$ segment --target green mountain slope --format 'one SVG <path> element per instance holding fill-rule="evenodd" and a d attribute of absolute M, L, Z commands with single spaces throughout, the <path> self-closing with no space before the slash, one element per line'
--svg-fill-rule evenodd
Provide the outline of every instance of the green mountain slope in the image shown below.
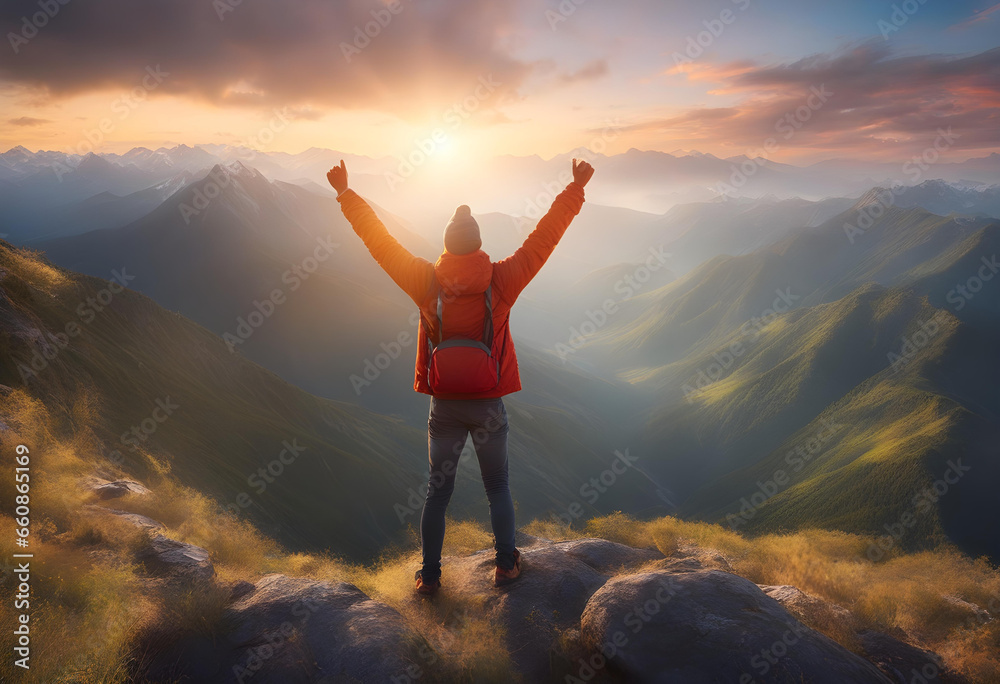
<path fill-rule="evenodd" d="M 938 217 L 918 209 L 882 208 L 881 217 L 851 243 L 843 227 L 867 206 L 863 200 L 856 208 L 773 247 L 736 257 L 719 257 L 665 287 L 630 300 L 612 322 L 579 351 L 580 358 L 595 366 L 606 364 L 648 397 L 649 405 L 641 416 L 642 447 L 657 454 L 650 474 L 678 494 L 681 513 L 715 521 L 752 507 L 752 516 L 730 521 L 753 532 L 813 526 L 871 534 L 893 527 L 925 487 L 934 485 L 960 456 L 976 464 L 978 476 L 955 485 L 965 493 L 925 504 L 907 543 L 931 545 L 947 538 L 974 552 L 998 555 L 1000 545 L 982 524 L 992 500 L 990 485 L 1000 478 L 989 444 L 995 443 L 1000 421 L 1000 371 L 994 350 L 1000 338 L 1000 280 L 995 256 L 1000 253 L 1000 223 L 957 217 Z M 820 449 L 805 467 L 794 453 L 812 442 Z M 829 424 L 848 426 L 817 442 Z M 774 489 L 774 473 L 784 470 L 785 481 Z"/>
<path fill-rule="evenodd" d="M 1000 379 L 1000 366 L 989 352 L 1000 340 L 993 334 L 971 327 L 925 304 L 904 336 L 913 343 L 912 356 L 903 355 L 901 342 L 898 359 L 831 403 L 765 457 L 703 486 L 685 502 L 685 510 L 696 517 L 726 521 L 734 527 L 747 531 L 820 527 L 875 534 L 902 533 L 892 541 L 906 548 L 925 547 L 949 539 L 971 553 L 996 555 L 1000 551 L 987 521 L 995 483 L 1000 477 L 1000 464 L 994 446 L 998 437 L 996 384 Z"/>
<path fill-rule="evenodd" d="M 719 341 L 741 326 L 756 326 L 756 321 L 772 312 L 838 300 L 865 283 L 873 282 L 888 286 L 912 284 L 923 278 L 925 294 L 933 295 L 928 273 L 946 270 L 967 256 L 973 263 L 992 252 L 986 251 L 973 259 L 969 253 L 977 242 L 996 244 L 999 224 L 992 220 L 936 216 L 922 210 L 887 207 L 865 232 L 848 237 L 845 225 L 857 225 L 860 208 L 844 212 L 816 228 L 800 231 L 786 240 L 745 255 L 716 257 L 665 287 L 626 300 L 610 325 L 593 336 L 588 345 L 596 356 L 604 354 L 621 371 L 669 363 Z M 952 285 L 940 291 L 942 300 Z M 975 274 L 975 267 L 966 276 Z"/>

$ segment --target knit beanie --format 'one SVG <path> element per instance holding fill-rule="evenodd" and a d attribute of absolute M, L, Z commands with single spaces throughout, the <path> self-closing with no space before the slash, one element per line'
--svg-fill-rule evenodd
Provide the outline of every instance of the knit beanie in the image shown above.
<path fill-rule="evenodd" d="M 457 255 L 469 254 L 480 249 L 482 245 L 479 226 L 472 216 L 470 207 L 466 205 L 461 205 L 456 210 L 446 227 L 444 233 L 444 245 L 447 252 Z"/>

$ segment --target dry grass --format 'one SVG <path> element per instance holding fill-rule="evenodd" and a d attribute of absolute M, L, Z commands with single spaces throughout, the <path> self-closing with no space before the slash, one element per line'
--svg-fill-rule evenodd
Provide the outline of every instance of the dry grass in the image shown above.
<path fill-rule="evenodd" d="M 124 554 L 132 554 L 147 546 L 148 537 L 142 530 L 118 517 L 89 511 L 80 515 L 71 522 L 69 530 L 60 537 L 78 547 L 97 546 Z"/>
<path fill-rule="evenodd" d="M 1000 682 L 1000 572 L 984 559 L 973 559 L 951 548 L 908 554 L 897 553 L 876 564 L 865 556 L 872 539 L 842 532 L 811 530 L 748 539 L 719 525 L 683 521 L 670 517 L 641 522 L 619 513 L 587 521 L 586 534 L 640 547 L 654 546 L 668 557 L 680 547 L 691 544 L 719 551 L 730 563 L 736 573 L 762 585 L 788 584 L 849 609 L 860 627 L 886 631 L 902 628 L 916 644 L 940 654 L 949 666 L 976 682 Z M 534 523 L 526 529 L 544 530 L 551 539 L 566 539 L 581 536 L 575 530 L 562 537 L 555 523 Z M 832 624 L 809 624 L 851 648 L 851 639 Z M 993 613 L 989 622 L 981 618 L 987 611 Z"/>
<path fill-rule="evenodd" d="M 445 601 L 429 606 L 412 600 L 413 572 L 419 563 L 415 530 L 407 547 L 387 550 L 376 564 L 361 566 L 328 555 L 287 552 L 247 522 L 221 512 L 217 504 L 200 493 L 177 483 L 165 468 L 145 483 L 153 492 L 103 501 L 79 486 L 99 462 L 103 478 L 129 478 L 97 455 L 88 431 L 99 409 L 91 402 L 78 400 L 64 416 L 56 417 L 41 404 L 18 389 L 1 401 L 2 419 L 11 429 L 0 434 L 0 452 L 9 456 L 17 443 L 45 444 L 44 452 L 32 453 L 33 516 L 40 520 L 31 537 L 45 563 L 36 566 L 33 618 L 39 626 L 33 637 L 33 661 L 44 682 L 127 682 L 142 665 L 136 662 L 136 647 L 166 646 L 187 634 L 214 637 L 229 599 L 227 583 L 275 572 L 314 579 L 352 582 L 367 594 L 398 609 L 428 642 L 417 650 L 427 682 L 503 681 L 511 669 L 502 629 L 488 620 L 484 606 Z M 147 543 L 147 535 L 122 519 L 85 506 L 113 508 L 143 515 L 165 524 L 167 536 L 208 549 L 220 581 L 217 585 L 187 589 L 145 577 L 133 561 L 136 551 Z M 445 554 L 464 555 L 492 545 L 492 535 L 477 523 L 449 520 Z M 69 422 L 73 438 L 61 441 L 47 429 L 60 421 Z M 13 614 L 6 603 L 0 613 L 0 627 L 13 629 Z M 9 478 L 3 478 L 0 492 L 13 496 Z M 14 671 L 0 670 L 0 681 L 14 679 Z M 13 522 L 5 517 L 4 529 L 12 529 Z"/>
<path fill-rule="evenodd" d="M 216 503 L 194 490 L 182 486 L 165 475 L 148 484 L 153 492 L 148 495 L 131 494 L 113 501 L 113 507 L 152 518 L 167 526 L 166 536 L 202 547 L 208 550 L 220 574 L 230 574 L 240 577 L 257 576 L 271 572 L 283 571 L 286 555 L 276 542 L 264 536 L 248 522 L 221 511 Z"/>
<path fill-rule="evenodd" d="M 57 269 L 44 262 L 44 254 L 39 251 L 22 248 L 8 249 L 0 246 L 0 249 L 5 250 L 4 259 L 9 261 L 12 267 L 12 271 L 18 273 L 20 277 L 32 287 L 47 293 L 52 293 L 70 282 L 68 278 Z"/>
<path fill-rule="evenodd" d="M 130 643 L 138 627 L 151 616 L 153 607 L 143 591 L 132 567 L 113 560 L 95 560 L 83 550 L 66 545 L 33 540 L 31 619 L 32 658 L 31 663 L 33 681 L 56 682 L 105 682 L 112 684 L 130 682 Z M 0 681 L 20 681 L 21 673 L 8 657 L 0 660 Z M 15 614 L 6 603 L 0 613 L 0 629 L 9 634 L 14 628 Z M 14 522 L 9 518 L 2 518 L 2 530 L 11 530 Z M 8 542 L 0 551 L 7 559 L 13 551 Z M 12 536 L 4 533 L 3 540 Z"/>
<path fill-rule="evenodd" d="M 179 633 L 214 634 L 229 596 L 222 586 L 180 590 L 150 580 L 134 565 L 135 551 L 146 542 L 143 534 L 119 519 L 83 508 L 86 504 L 108 505 L 162 521 L 171 537 L 207 548 L 223 583 L 275 572 L 330 581 L 346 581 L 398 610 L 429 643 L 420 652 L 427 681 L 501 681 L 511 666 L 502 628 L 490 620 L 488 606 L 443 595 L 433 603 L 413 600 L 413 572 L 419 565 L 419 542 L 414 531 L 407 546 L 386 551 L 380 561 L 364 567 L 322 554 L 287 553 L 250 524 L 221 512 L 214 501 L 175 482 L 166 470 L 146 483 L 154 493 L 101 502 L 78 486 L 100 460 L 88 432 L 98 408 L 84 399 L 56 418 L 41 404 L 18 389 L 0 401 L 0 417 L 9 429 L 0 432 L 0 467 L 9 471 L 15 444 L 45 444 L 32 452 L 33 549 L 38 553 L 33 576 L 33 662 L 41 681 L 125 682 L 136 670 L 134 643 L 152 625 L 171 625 Z M 788 584 L 851 610 L 855 627 L 904 630 L 916 644 L 942 654 L 948 665 L 976 682 L 1000 682 L 1000 573 L 988 563 L 946 548 L 909 555 L 896 551 L 875 564 L 865 556 L 870 538 L 818 529 L 749 539 L 718 525 L 682 521 L 669 517 L 640 522 L 619 513 L 590 520 L 582 532 L 553 520 L 532 522 L 523 529 L 530 534 L 555 540 L 595 536 L 638 547 L 655 547 L 668 557 L 684 547 L 696 546 L 721 553 L 737 573 L 759 584 Z M 448 520 L 444 555 L 462 556 L 491 546 L 492 534 L 477 522 Z M 856 646 L 841 624 L 810 624 L 849 647 Z M 8 602 L 0 610 L 0 630 L 12 629 L 15 617 Z M 51 434 L 52 426 L 68 420 L 73 437 L 62 441 Z M 0 532 L 0 554 L 10 559 L 13 535 Z M 13 499 L 11 478 L 0 478 L 0 500 Z M 15 679 L 10 658 L 0 663 L 0 680 Z M 1 531 L 13 529 L 13 519 L 0 515 Z M 105 476 L 128 477 L 104 463 Z M 985 610 L 994 613 L 992 621 L 981 620 Z"/>
<path fill-rule="evenodd" d="M 520 528 L 526 533 L 544 539 L 563 540 L 578 538 L 585 536 L 583 533 L 570 527 L 567 523 L 561 521 L 554 518 L 547 519 L 537 519 Z"/>
<path fill-rule="evenodd" d="M 434 681 L 453 682 L 486 681 L 509 681 L 512 668 L 505 642 L 506 635 L 502 626 L 490 619 L 489 607 L 478 599 L 463 599 L 443 592 L 432 603 L 415 599 L 413 591 L 415 569 L 420 567 L 419 552 L 410 551 L 391 558 L 385 557 L 372 567 L 355 567 L 350 570 L 351 581 L 368 595 L 391 606 L 400 612 L 411 626 L 426 639 L 435 654 L 421 665 Z M 492 537 L 474 521 L 449 521 L 444 555 L 458 555 L 480 550 L 492 544 Z M 473 545 L 473 540 L 489 539 L 484 545 Z"/>
<path fill-rule="evenodd" d="M 0 468 L 11 473 L 16 444 L 26 444 L 30 447 L 32 532 L 30 541 L 35 557 L 32 563 L 32 673 L 38 682 L 131 682 L 137 667 L 133 648 L 140 635 L 155 625 L 170 625 L 178 633 L 212 634 L 228 599 L 228 590 L 222 586 L 183 588 L 147 578 L 135 563 L 136 552 L 148 544 L 148 535 L 125 521 L 87 506 L 107 506 L 139 513 L 167 523 L 170 536 L 208 548 L 222 580 L 285 570 L 284 556 L 277 544 L 244 522 L 220 513 L 209 499 L 166 478 L 155 483 L 154 493 L 146 497 L 133 495 L 104 503 L 80 485 L 84 477 L 94 474 L 98 462 L 104 477 L 127 477 L 94 452 L 88 433 L 97 409 L 91 402 L 77 401 L 66 414 L 58 417 L 20 389 L 0 399 L 0 418 L 9 429 L 0 432 Z M 13 552 L 13 519 L 0 514 L 0 550 L 6 566 Z M 17 615 L 7 600 L 0 608 L 0 629 L 12 631 Z M 18 681 L 22 673 L 14 670 L 11 657 L 0 661 L 0 681 Z M 61 421 L 71 422 L 73 438 L 60 441 L 50 428 Z M 0 478 L 0 499 L 14 500 L 13 478 Z M 7 571 L 2 576 L 5 588 L 12 577 Z"/>
<path fill-rule="evenodd" d="M 442 682 L 509 681 L 511 666 L 502 626 L 490 620 L 488 607 L 477 601 L 468 601 L 443 593 L 433 602 L 420 601 L 414 598 L 414 573 L 420 566 L 419 539 L 413 536 L 410 547 L 387 552 L 376 562 L 368 566 L 354 565 L 315 556 L 292 556 L 297 568 L 316 578 L 351 582 L 366 594 L 396 609 L 416 631 L 427 640 L 431 650 L 418 651 L 422 660 L 418 663 L 429 680 Z M 463 556 L 492 546 L 492 534 L 476 521 L 457 521 L 449 518 L 446 523 L 446 534 L 443 556 Z"/>

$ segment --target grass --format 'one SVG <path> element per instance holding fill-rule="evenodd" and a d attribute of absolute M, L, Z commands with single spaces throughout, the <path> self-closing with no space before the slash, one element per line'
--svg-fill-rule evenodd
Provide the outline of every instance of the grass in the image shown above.
<path fill-rule="evenodd" d="M 10 429 L 0 432 L 0 468 L 11 469 L 16 444 L 45 444 L 44 451 L 32 449 L 32 548 L 38 559 L 32 570 L 33 673 L 45 682 L 134 682 L 147 655 L 187 635 L 216 636 L 229 598 L 229 584 L 239 579 L 253 581 L 271 572 L 356 585 L 367 594 L 396 608 L 428 640 L 417 663 L 436 681 L 499 681 L 511 669 L 502 631 L 489 621 L 483 606 L 451 601 L 428 606 L 412 601 L 413 569 L 419 562 L 417 533 L 411 529 L 407 545 L 387 549 L 378 561 L 369 565 L 351 564 L 331 555 L 288 552 L 249 523 L 221 510 L 217 502 L 177 482 L 167 471 L 149 476 L 144 482 L 153 492 L 103 501 L 80 486 L 83 479 L 93 474 L 97 462 L 103 478 L 128 478 L 130 474 L 108 465 L 80 435 L 85 432 L 94 408 L 78 402 L 71 439 L 60 439 L 50 427 L 59 422 L 43 404 L 19 389 L 0 399 L 0 418 Z M 164 524 L 169 537 L 207 548 L 215 567 L 218 585 L 186 589 L 148 577 L 134 558 L 149 539 L 145 533 L 117 517 L 99 512 L 102 507 L 145 515 Z M 464 555 L 491 545 L 491 535 L 475 522 L 450 520 L 445 554 Z M 7 602 L 0 611 L 0 628 L 13 630 L 16 616 Z M 0 665 L 0 681 L 10 681 L 20 675 L 6 658 Z M 3 534 L 0 550 L 8 560 L 13 550 L 13 534 Z M 6 500 L 14 495 L 11 478 L 2 478 L 0 488 Z M 0 529 L 13 530 L 13 519 L 0 516 Z"/>
<path fill-rule="evenodd" d="M 478 682 L 509 681 L 511 666 L 506 648 L 504 629 L 489 618 L 489 606 L 475 600 L 465 600 L 442 593 L 434 602 L 414 601 L 414 571 L 420 567 L 419 537 L 412 529 L 408 545 L 386 551 L 378 561 L 369 565 L 350 564 L 327 557 L 299 554 L 292 557 L 292 562 L 297 569 L 316 579 L 351 582 L 369 596 L 396 609 L 413 628 L 426 639 L 433 653 L 419 662 L 426 676 L 441 682 Z M 446 535 L 443 556 L 463 556 L 492 546 L 492 535 L 479 522 L 454 520 L 449 518 L 446 523 Z"/>
<path fill-rule="evenodd" d="M 74 403 L 72 439 L 58 439 L 49 428 L 57 422 L 41 403 L 17 389 L 0 400 L 7 430 L 0 432 L 0 467 L 10 469 L 15 444 L 45 444 L 44 450 L 32 452 L 33 549 L 37 554 L 33 577 L 34 662 L 43 681 L 125 682 L 141 668 L 142 652 L 134 647 L 156 626 L 171 625 L 172 634 L 215 635 L 228 600 L 227 583 L 276 572 L 334 582 L 349 581 L 375 599 L 394 607 L 427 642 L 420 666 L 439 681 L 497 681 L 510 667 L 503 629 L 489 620 L 488 606 L 447 596 L 431 604 L 412 599 L 413 572 L 419 565 L 419 536 L 411 529 L 408 541 L 388 550 L 373 564 L 353 564 L 330 554 L 290 553 L 246 522 L 222 512 L 217 503 L 163 473 L 146 482 L 153 492 L 103 502 L 79 487 L 79 479 L 93 472 L 94 453 L 85 435 L 94 405 L 83 400 Z M 811 625 L 852 649 L 854 629 L 904 630 L 916 644 L 939 653 L 950 667 L 977 682 L 1000 681 L 1000 629 L 995 621 L 980 621 L 974 609 L 1000 611 L 1000 573 L 984 559 L 974 560 L 947 546 L 911 554 L 895 548 L 877 563 L 865 557 L 871 537 L 816 529 L 747 538 L 720 525 L 663 518 L 642 522 L 619 513 L 589 520 L 582 530 L 551 520 L 536 520 L 523 528 L 530 534 L 551 539 L 599 537 L 638 547 L 654 547 L 668 557 L 692 546 L 722 554 L 736 573 L 760 584 L 787 584 L 848 609 L 853 615 L 850 626 L 813 620 Z M 167 535 L 208 549 L 221 582 L 216 588 L 180 590 L 151 580 L 133 560 L 147 537 L 129 524 L 95 509 L 103 505 L 149 516 L 167 525 Z M 480 522 L 449 520 L 444 555 L 463 556 L 491 546 L 492 536 Z M 0 629 L 12 629 L 15 617 L 7 603 L 0 613 Z M 13 535 L 0 533 L 0 553 L 10 559 Z M 13 679 L 10 658 L 0 664 L 0 678 Z M 6 501 L 14 494 L 9 478 L 3 478 L 0 490 Z M 3 529 L 13 529 L 13 519 L 0 517 Z M 104 465 L 106 477 L 126 477 Z"/>
<path fill-rule="evenodd" d="M 4 257 L 8 259 L 13 271 L 34 288 L 50 293 L 68 284 L 70 280 L 61 270 L 49 265 L 41 258 L 42 252 L 28 249 L 20 249 L 8 250 L 4 248 Z"/>
<path fill-rule="evenodd" d="M 589 520 L 584 531 L 574 530 L 552 522 L 536 521 L 525 528 L 526 532 L 555 540 L 592 536 L 640 547 L 654 546 L 667 556 L 688 545 L 719 551 L 733 567 L 734 572 L 760 585 L 792 585 L 803 591 L 846 608 L 853 614 L 856 628 L 892 632 L 894 628 L 903 629 L 916 644 L 942 655 L 947 665 L 976 682 L 1000 682 L 1000 572 L 985 559 L 973 559 L 949 547 L 909 554 L 896 550 L 877 563 L 865 557 L 872 538 L 828 530 L 803 530 L 789 534 L 770 534 L 748 539 L 717 524 L 683 521 L 670 517 L 641 522 L 619 513 Z M 851 637 L 835 625 L 816 623 L 809 625 L 851 648 Z M 987 622 L 965 604 L 993 613 Z"/>
<path fill-rule="evenodd" d="M 16 444 L 30 445 L 31 511 L 32 590 L 30 607 L 32 638 L 32 675 L 40 682 L 130 682 L 141 667 L 135 646 L 140 636 L 157 625 L 169 624 L 176 633 L 213 633 L 228 599 L 227 579 L 285 569 L 284 553 L 249 524 L 219 512 L 217 504 L 163 475 L 148 498 L 134 495 L 104 503 L 80 485 L 83 477 L 94 474 L 96 458 L 84 437 L 88 415 L 82 407 L 73 418 L 79 428 L 71 439 L 61 441 L 49 428 L 57 422 L 45 406 L 19 389 L 0 399 L 0 419 L 9 428 L 0 432 L 0 468 L 11 473 Z M 135 561 L 137 552 L 149 543 L 145 533 L 117 517 L 99 512 L 102 506 L 139 513 L 166 522 L 170 536 L 208 547 L 223 583 L 200 589 L 182 588 L 148 577 Z M 14 578 L 6 565 L 14 552 L 14 519 L 0 514 L 0 549 L 5 565 L 2 576 L 4 589 Z M 0 681 L 16 681 L 22 674 L 8 657 L 0 660 Z M 13 631 L 17 614 L 6 600 L 0 610 L 0 629 Z M 0 478 L 0 494 L 5 502 L 14 500 L 13 478 Z M 104 477 L 126 477 L 101 460 Z"/>

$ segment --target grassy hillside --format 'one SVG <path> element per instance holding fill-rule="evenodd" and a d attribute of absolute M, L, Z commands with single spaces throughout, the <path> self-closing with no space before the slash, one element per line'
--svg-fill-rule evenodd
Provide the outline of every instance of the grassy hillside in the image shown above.
<path fill-rule="evenodd" d="M 714 345 L 740 327 L 762 317 L 776 305 L 782 310 L 839 300 L 862 285 L 873 282 L 887 286 L 917 286 L 937 304 L 946 297 L 954 283 L 930 279 L 931 274 L 965 279 L 975 274 L 980 258 L 995 253 L 999 226 L 994 220 L 936 216 L 923 210 L 888 207 L 864 232 L 848 237 L 844 227 L 858 222 L 858 210 L 845 211 L 817 228 L 803 230 L 781 242 L 744 255 L 716 257 L 665 287 L 642 294 L 626 302 L 610 324 L 596 334 L 587 346 L 596 354 L 607 354 L 619 370 L 670 363 L 709 345 Z"/>
<path fill-rule="evenodd" d="M 737 511 L 755 494 L 767 498 L 742 525 L 755 532 L 816 526 L 875 534 L 894 524 L 921 491 L 938 480 L 952 457 L 976 460 L 979 476 L 960 483 L 963 493 L 931 502 L 905 537 L 909 547 L 951 539 L 974 553 L 1000 554 L 1000 547 L 982 523 L 991 499 L 987 484 L 1000 476 L 987 446 L 997 433 L 1000 405 L 995 388 L 1000 378 L 995 352 L 1000 293 L 991 265 L 1000 251 L 1000 223 L 957 217 L 938 217 L 921 210 L 889 208 L 851 243 L 843 229 L 866 207 L 864 200 L 853 210 L 767 249 L 737 257 L 719 257 L 665 287 L 630 300 L 611 323 L 578 352 L 583 361 L 609 366 L 649 398 L 642 419 L 643 448 L 657 454 L 651 472 L 680 495 L 680 512 L 718 521 Z M 757 491 L 783 468 L 787 454 L 823 432 L 823 421 L 847 424 L 805 467 L 797 468 L 773 495 Z"/>
<path fill-rule="evenodd" d="M 917 507 L 920 514 L 901 542 L 908 548 L 929 548 L 949 538 L 973 553 L 999 554 L 1000 548 L 982 521 L 993 500 L 984 482 L 997 482 L 1000 468 L 988 444 L 997 433 L 995 385 L 1000 378 L 1000 365 L 989 351 L 997 338 L 933 307 L 912 292 L 868 286 L 839 301 L 786 314 L 767 327 L 721 378 L 685 400 L 679 398 L 648 415 L 651 442 L 676 446 L 662 455 L 668 479 L 692 483 L 699 489 L 682 505 L 682 512 L 712 520 L 725 519 L 746 532 L 819 527 L 877 534 Z M 689 362 L 660 369 L 652 381 L 674 396 L 725 344 Z M 916 496 L 939 480 L 956 457 L 978 474 L 950 484 L 950 496 L 934 496 L 913 504 Z M 747 518 L 731 517 L 749 509 Z"/>

